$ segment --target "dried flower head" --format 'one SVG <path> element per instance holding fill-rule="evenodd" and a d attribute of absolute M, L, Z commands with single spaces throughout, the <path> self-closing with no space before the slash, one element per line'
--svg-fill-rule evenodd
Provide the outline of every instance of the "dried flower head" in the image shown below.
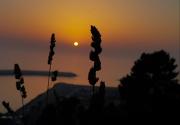
<path fill-rule="evenodd" d="M 50 45 L 50 49 L 48 59 L 48 64 L 51 64 L 52 63 L 53 55 L 55 54 L 54 49 L 56 40 L 55 39 L 55 34 L 53 33 L 51 37 Z"/>

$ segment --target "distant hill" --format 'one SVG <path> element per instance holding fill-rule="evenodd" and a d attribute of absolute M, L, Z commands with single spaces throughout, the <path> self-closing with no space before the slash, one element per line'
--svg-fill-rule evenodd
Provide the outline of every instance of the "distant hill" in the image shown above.
<path fill-rule="evenodd" d="M 48 71 L 33 70 L 22 70 L 23 77 L 24 76 L 48 76 Z M 58 76 L 63 77 L 75 77 L 78 75 L 72 72 L 58 72 Z M 0 70 L 0 76 L 10 76 L 14 75 L 14 71 L 13 70 L 9 70 L 5 69 L 7 70 Z"/>
<path fill-rule="evenodd" d="M 72 97 L 76 97 L 83 101 L 86 104 L 88 104 L 91 96 L 91 86 L 80 85 L 76 85 L 67 83 L 59 83 L 54 86 L 54 87 L 49 90 L 49 102 L 52 103 L 56 103 L 56 101 L 55 96 L 53 91 L 54 89 L 56 93 L 59 98 L 62 98 L 67 97 L 65 98 Z M 27 112 L 34 108 L 43 108 L 45 106 L 46 100 L 46 92 L 43 93 L 39 95 L 28 103 L 28 104 L 25 105 L 25 108 Z M 111 101 L 118 101 L 119 99 L 119 93 L 117 88 L 113 87 L 106 87 L 106 100 Z M 16 111 L 18 112 L 21 111 L 21 107 L 20 109 Z M 98 87 L 97 87 L 94 89 L 98 91 Z"/>
<path fill-rule="evenodd" d="M 91 95 L 92 90 L 91 89 L 92 86 L 88 86 L 88 83 L 87 86 L 83 85 L 77 85 L 65 83 L 57 83 L 54 87 L 49 90 L 49 104 L 54 104 L 52 105 L 60 106 L 62 100 L 66 98 L 75 97 L 77 97 L 84 106 L 84 107 L 88 108 L 90 102 L 89 102 L 92 95 Z M 36 123 L 37 119 L 41 117 L 43 114 L 46 104 L 46 91 L 35 98 L 25 105 L 25 115 L 28 116 L 29 122 L 28 120 L 28 125 L 32 125 Z M 116 104 L 120 103 L 119 102 L 119 93 L 117 88 L 111 87 L 106 87 L 106 93 L 105 97 L 106 99 L 106 103 L 104 104 L 107 104 L 111 102 L 113 102 Z M 21 108 L 17 110 L 16 113 L 20 115 L 22 114 L 22 108 Z M 99 87 L 96 87 L 95 90 L 98 91 Z"/>

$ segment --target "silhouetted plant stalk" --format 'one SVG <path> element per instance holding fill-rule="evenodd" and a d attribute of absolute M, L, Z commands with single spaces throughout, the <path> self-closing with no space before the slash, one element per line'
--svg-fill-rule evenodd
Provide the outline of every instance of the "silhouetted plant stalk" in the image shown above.
<path fill-rule="evenodd" d="M 22 110 L 22 115 L 24 118 L 24 98 L 28 97 L 27 96 L 27 95 L 24 84 L 24 79 L 21 72 L 20 68 L 18 64 L 15 64 L 14 67 L 14 71 L 16 82 L 16 89 L 19 91 L 22 98 L 22 108 L 23 112 Z"/>
<path fill-rule="evenodd" d="M 91 26 L 92 41 L 94 41 L 91 44 L 91 45 L 94 49 L 93 51 L 92 49 L 89 56 L 90 60 L 94 62 L 94 64 L 91 68 L 89 72 L 88 77 L 89 82 L 92 86 L 92 91 L 94 96 L 94 93 L 95 85 L 98 81 L 99 79 L 100 78 L 96 77 L 96 71 L 102 70 L 101 69 L 101 63 L 99 58 L 99 54 L 100 54 L 102 50 L 101 45 L 101 35 L 95 26 Z"/>
<path fill-rule="evenodd" d="M 57 79 L 58 71 L 56 70 L 52 72 L 51 80 L 54 81 L 58 80 Z"/>
<path fill-rule="evenodd" d="M 54 54 L 55 54 L 54 49 L 56 40 L 55 39 L 55 34 L 53 33 L 51 37 L 50 45 L 50 49 L 48 59 L 49 70 L 48 74 L 48 78 L 47 91 L 47 97 L 46 95 L 47 101 L 46 99 L 48 105 L 49 88 L 49 86 L 51 71 L 51 67 Z"/>
<path fill-rule="evenodd" d="M 57 80 L 58 72 L 57 70 L 56 70 L 52 72 L 51 77 L 51 81 L 54 82 Z M 55 99 L 58 105 L 60 101 L 59 102 L 59 98 L 57 92 L 55 91 L 55 87 L 53 87 L 53 92 Z"/>
<path fill-rule="evenodd" d="M 3 101 L 2 104 L 7 111 L 8 113 L 9 114 L 13 116 L 14 112 L 10 106 L 9 102 Z"/>
<path fill-rule="evenodd" d="M 99 94 L 103 97 L 105 96 L 105 89 L 106 85 L 105 87 L 105 82 L 101 81 L 100 84 L 99 90 Z"/>
<path fill-rule="evenodd" d="M 15 116 L 16 114 L 15 113 L 10 106 L 9 102 L 3 101 L 2 102 L 3 107 L 7 110 L 8 113 L 7 116 L 11 116 L 14 122 L 16 122 L 15 119 L 16 119 Z"/>
<path fill-rule="evenodd" d="M 54 82 L 57 80 L 58 71 L 56 70 L 52 72 L 51 75 L 51 81 Z M 55 90 L 54 91 L 54 86 L 53 89 L 53 94 Z"/>

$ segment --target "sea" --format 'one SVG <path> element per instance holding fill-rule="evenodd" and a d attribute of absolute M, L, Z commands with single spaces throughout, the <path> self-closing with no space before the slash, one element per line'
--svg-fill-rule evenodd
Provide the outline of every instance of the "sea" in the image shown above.
<path fill-rule="evenodd" d="M 93 64 L 88 58 L 87 56 L 78 56 L 67 55 L 63 57 L 64 61 L 63 60 L 57 61 L 59 60 L 52 60 L 57 63 L 55 64 L 54 62 L 53 69 L 57 68 L 58 71 L 67 72 L 72 72 L 78 75 L 76 76 L 78 77 L 58 77 L 56 82 L 50 82 L 50 89 L 54 85 L 60 83 L 60 82 L 78 85 L 89 85 L 88 78 L 88 73 L 90 69 Z M 130 60 L 118 60 L 115 58 L 111 58 L 101 57 L 102 66 L 101 70 L 97 72 L 97 76 L 101 80 L 95 85 L 99 86 L 100 81 L 105 81 L 106 85 L 106 86 L 110 86 L 117 87 L 119 84 L 119 79 L 124 76 L 130 71 L 130 66 L 134 63 Z M 16 110 L 22 106 L 22 102 L 20 93 L 16 89 L 16 81 L 14 77 L 15 76 L 0 76 L 0 103 L 3 101 L 9 102 L 10 106 L 13 110 Z M 47 85 L 48 77 L 44 76 L 24 76 L 24 79 L 25 83 L 24 83 L 27 93 L 27 98 L 24 99 L 24 104 L 26 104 L 32 100 L 34 98 L 47 90 Z M 0 113 L 2 113 L 6 112 L 5 108 L 0 104 Z M 19 65 L 26 68 L 24 63 L 23 64 Z M 36 69 L 27 69 L 29 70 L 38 70 L 40 69 L 34 68 Z M 45 70 L 42 66 L 40 70 Z M 48 66 L 47 64 L 47 68 L 46 72 L 48 70 Z M 32 65 L 31 68 L 33 68 Z"/>
<path fill-rule="evenodd" d="M 77 77 L 72 78 L 70 77 L 58 77 L 57 81 L 55 82 L 50 82 L 50 88 L 55 84 L 62 83 L 60 82 L 78 85 L 89 85 L 88 79 L 88 75 L 89 71 L 93 64 L 93 62 L 89 60 L 88 53 L 86 54 L 80 53 L 69 53 L 63 54 L 59 53 L 61 54 L 56 54 L 53 60 L 52 70 L 57 70 L 61 72 L 71 72 L 77 74 Z M 96 76 L 99 78 L 99 82 L 95 85 L 99 86 L 100 81 L 104 81 L 107 87 L 108 86 L 117 87 L 120 83 L 120 79 L 130 73 L 131 68 L 134 64 L 134 62 L 140 55 L 140 53 L 136 53 L 136 56 L 130 57 L 126 56 L 122 57 L 121 58 L 119 54 L 111 56 L 110 56 L 103 54 L 100 56 L 101 64 L 101 70 L 97 72 Z M 4 108 L 1 103 L 3 101 L 9 102 L 9 103 L 13 110 L 16 110 L 21 107 L 21 97 L 19 91 L 16 90 L 16 81 L 14 77 L 15 76 L 0 76 L 0 113 L 5 112 L 7 111 Z M 48 71 L 49 66 L 48 66 L 46 62 L 47 60 L 47 55 L 46 53 L 40 54 L 42 53 L 35 53 L 30 52 L 29 55 L 27 52 L 25 55 L 19 54 L 14 55 L 18 61 L 20 65 L 20 67 L 24 70 L 33 70 Z M 24 101 L 26 105 L 29 102 L 34 98 L 47 90 L 47 85 L 48 77 L 44 76 L 24 76 L 24 79 L 25 83 L 24 83 L 27 93 L 27 99 L 26 97 Z M 15 59 L 11 58 L 6 59 L 6 61 L 4 57 L 4 65 L 2 60 L 1 63 L 0 69 L 4 68 L 5 69 L 10 69 L 10 66 L 13 67 L 13 63 Z M 5 67 L 6 65 L 7 63 L 7 67 Z M 33 63 L 32 61 L 33 58 Z"/>

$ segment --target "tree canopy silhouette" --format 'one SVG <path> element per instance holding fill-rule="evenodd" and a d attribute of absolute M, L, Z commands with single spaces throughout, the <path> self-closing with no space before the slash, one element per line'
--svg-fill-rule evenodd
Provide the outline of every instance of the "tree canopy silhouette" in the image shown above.
<path fill-rule="evenodd" d="M 120 83 L 119 89 L 122 99 L 124 99 L 127 104 L 128 102 L 128 110 L 142 111 L 146 111 L 159 110 L 162 108 L 162 110 L 168 110 L 168 108 L 171 110 L 174 105 L 176 107 L 179 103 L 180 97 L 179 99 L 180 91 L 180 84 L 179 86 L 178 81 L 176 78 L 178 74 L 176 70 L 177 65 L 175 63 L 175 59 L 171 57 L 168 53 L 163 50 L 162 50 L 151 53 L 143 53 L 140 58 L 135 63 L 131 70 L 131 73 L 124 77 L 120 79 L 121 85 Z"/>

